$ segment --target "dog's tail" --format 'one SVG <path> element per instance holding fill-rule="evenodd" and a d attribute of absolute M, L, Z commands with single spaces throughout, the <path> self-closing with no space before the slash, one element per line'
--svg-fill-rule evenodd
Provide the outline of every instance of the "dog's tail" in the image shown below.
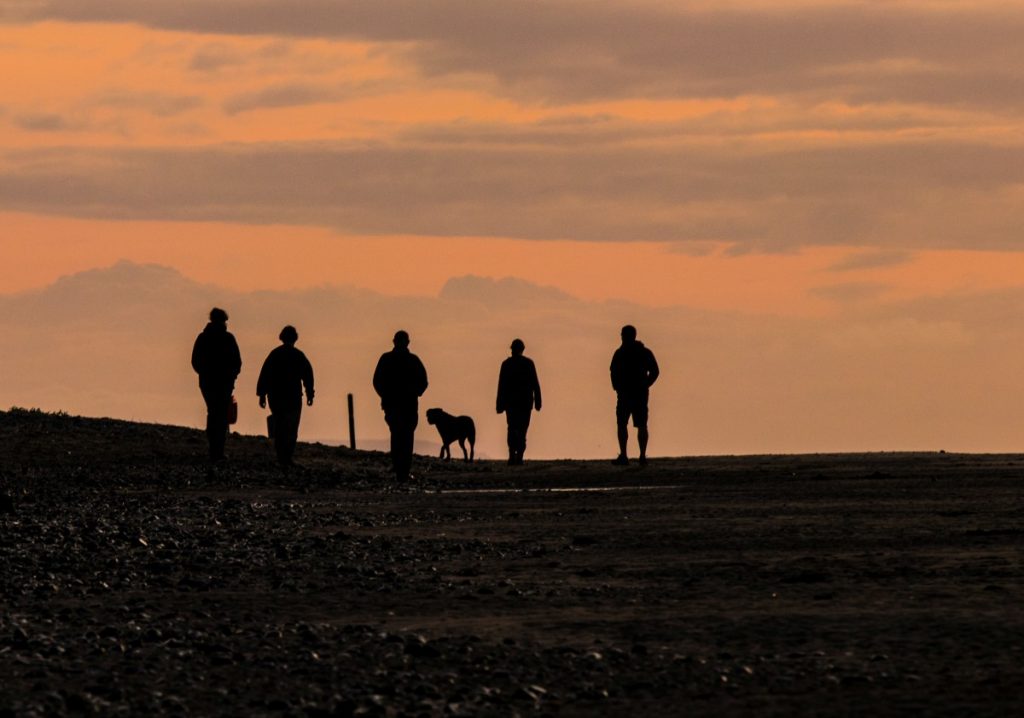
<path fill-rule="evenodd" d="M 468 423 L 468 429 L 467 436 L 470 446 L 470 461 L 473 461 L 475 457 L 475 447 L 476 431 L 475 424 L 471 418 Z"/>

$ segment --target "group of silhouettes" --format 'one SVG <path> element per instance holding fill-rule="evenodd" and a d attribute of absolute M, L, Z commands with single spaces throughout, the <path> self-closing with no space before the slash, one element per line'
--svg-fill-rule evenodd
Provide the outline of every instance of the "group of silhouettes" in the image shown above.
<path fill-rule="evenodd" d="M 304 394 L 308 407 L 314 402 L 314 376 L 312 366 L 305 354 L 295 346 L 299 332 L 289 324 L 279 334 L 281 345 L 270 351 L 260 371 L 256 389 L 261 409 L 269 405 L 268 430 L 273 440 L 278 463 L 286 470 L 293 465 Z M 410 337 L 401 329 L 393 336 L 393 348 L 380 356 L 373 375 L 373 387 L 378 395 L 391 436 L 390 453 L 396 478 L 410 479 L 415 431 L 419 421 L 419 399 L 428 387 L 427 372 L 421 360 L 409 350 Z M 192 363 L 207 410 L 206 432 L 212 465 L 225 460 L 225 442 L 236 411 L 233 391 L 243 363 L 236 339 L 227 329 L 228 315 L 222 308 L 211 309 L 209 322 L 193 344 Z M 640 465 L 647 463 L 649 390 L 661 373 L 653 352 L 638 340 L 635 327 L 628 325 L 621 329 L 621 344 L 614 353 L 610 364 L 611 383 L 617 397 L 615 412 L 619 453 L 613 463 L 627 466 L 628 424 L 631 418 L 638 435 Z M 507 417 L 508 465 L 522 465 L 532 412 L 542 410 L 540 383 L 534 362 L 524 355 L 525 343 L 519 338 L 511 342 L 511 354 L 500 367 L 495 411 Z"/>
<path fill-rule="evenodd" d="M 268 419 L 268 429 L 273 439 L 278 462 L 285 468 L 292 466 L 302 408 L 303 388 L 307 405 L 312 406 L 315 394 L 313 369 L 305 354 L 294 346 L 299 338 L 297 330 L 289 324 L 278 334 L 282 344 L 270 352 L 263 364 L 256 387 L 260 408 L 266 408 L 269 400 L 271 415 Z M 212 308 L 209 317 L 209 322 L 194 343 L 191 360 L 192 367 L 198 375 L 200 389 L 207 408 L 206 432 L 208 440 L 210 462 L 216 464 L 225 460 L 225 445 L 230 423 L 234 421 L 237 410 L 234 398 L 234 388 L 242 363 L 237 341 L 227 328 L 228 315 L 222 308 Z"/>

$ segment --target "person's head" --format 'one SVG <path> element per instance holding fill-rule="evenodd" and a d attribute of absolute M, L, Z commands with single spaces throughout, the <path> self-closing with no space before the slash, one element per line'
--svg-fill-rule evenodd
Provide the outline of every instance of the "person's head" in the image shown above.
<path fill-rule="evenodd" d="M 226 311 L 217 307 L 215 307 L 210 310 L 209 316 L 210 322 L 216 324 L 226 324 L 228 320 L 228 315 Z"/>
<path fill-rule="evenodd" d="M 513 355 L 517 356 L 522 355 L 525 349 L 525 343 L 520 339 L 517 338 L 512 341 L 510 349 Z"/>
<path fill-rule="evenodd" d="M 291 346 L 297 342 L 298 336 L 297 330 L 292 325 L 286 325 L 281 331 L 278 338 L 285 344 Z"/>
<path fill-rule="evenodd" d="M 637 336 L 637 331 L 635 327 L 631 325 L 624 325 L 621 330 L 621 336 L 623 343 L 630 343 L 635 341 Z"/>
<path fill-rule="evenodd" d="M 408 334 L 405 330 L 400 330 L 395 333 L 393 340 L 394 347 L 401 349 L 409 347 L 410 339 Z"/>

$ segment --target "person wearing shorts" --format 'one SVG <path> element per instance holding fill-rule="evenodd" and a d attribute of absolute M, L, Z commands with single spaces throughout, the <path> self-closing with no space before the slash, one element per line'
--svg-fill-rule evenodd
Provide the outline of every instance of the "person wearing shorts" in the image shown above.
<path fill-rule="evenodd" d="M 645 466 L 647 459 L 649 405 L 649 390 L 658 378 L 660 371 L 653 352 L 636 339 L 637 331 L 632 325 L 625 325 L 621 331 L 622 344 L 613 355 L 610 370 L 612 387 L 617 393 L 616 416 L 619 456 L 612 462 L 617 465 L 627 465 L 628 422 L 632 418 L 633 425 L 637 430 L 639 449 L 639 463 Z"/>

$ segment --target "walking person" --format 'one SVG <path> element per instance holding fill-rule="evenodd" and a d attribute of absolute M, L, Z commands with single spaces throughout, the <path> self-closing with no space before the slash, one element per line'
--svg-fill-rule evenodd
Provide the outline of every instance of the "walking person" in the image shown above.
<path fill-rule="evenodd" d="M 225 460 L 224 451 L 229 423 L 229 414 L 235 382 L 241 368 L 241 355 L 235 338 L 227 329 L 228 314 L 223 310 L 215 307 L 210 311 L 209 322 L 194 343 L 191 361 L 192 366 L 199 378 L 199 386 L 207 408 L 207 419 L 206 430 L 209 446 L 209 457 L 212 464 Z"/>
<path fill-rule="evenodd" d="M 508 465 L 522 465 L 526 444 L 526 437 L 533 409 L 540 411 L 542 404 L 541 391 L 534 362 L 523 355 L 525 348 L 524 342 L 517 338 L 511 344 L 511 356 L 503 361 L 500 369 L 497 393 L 496 408 L 497 414 L 505 413 L 507 422 Z"/>
<path fill-rule="evenodd" d="M 610 367 L 612 386 L 617 395 L 616 413 L 617 435 L 620 453 L 613 463 L 617 465 L 627 465 L 628 422 L 631 416 L 638 435 L 639 451 L 639 463 L 645 466 L 647 459 L 646 454 L 649 437 L 648 428 L 648 414 L 649 390 L 658 378 L 660 371 L 653 352 L 636 339 L 637 331 L 632 325 L 625 325 L 621 331 L 621 345 L 614 353 Z"/>
<path fill-rule="evenodd" d="M 263 365 L 257 383 L 256 391 L 261 409 L 266 407 L 269 398 L 275 450 L 279 464 L 286 470 L 292 466 L 302 409 L 303 387 L 307 406 L 312 406 L 314 399 L 314 378 L 312 366 L 303 352 L 295 347 L 298 337 L 297 329 L 290 325 L 283 328 L 278 336 L 282 344 L 270 352 Z"/>
<path fill-rule="evenodd" d="M 395 475 L 400 480 L 409 479 L 413 452 L 415 430 L 418 423 L 418 399 L 425 391 L 428 385 L 426 370 L 418 357 L 409 351 L 410 338 L 407 332 L 400 330 L 394 334 L 393 342 L 394 348 L 380 357 L 373 376 L 373 387 L 381 399 L 381 404 L 391 435 L 390 449 Z"/>

